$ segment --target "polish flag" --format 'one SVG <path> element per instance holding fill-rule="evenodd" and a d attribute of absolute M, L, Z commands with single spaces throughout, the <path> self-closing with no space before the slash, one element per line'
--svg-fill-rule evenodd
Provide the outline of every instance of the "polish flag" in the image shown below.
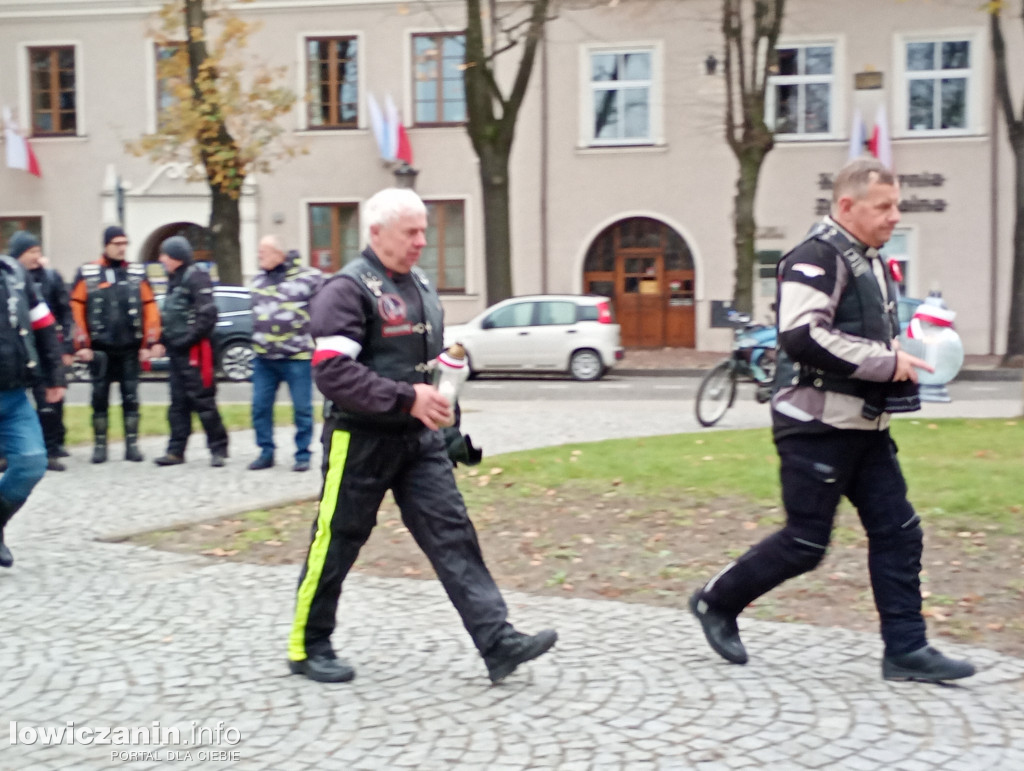
<path fill-rule="evenodd" d="M 5 129 L 6 163 L 9 168 L 23 170 L 41 178 L 41 171 L 36 157 L 28 140 L 21 134 L 9 108 L 4 106 L 3 113 L 3 120 Z"/>
<path fill-rule="evenodd" d="M 852 161 L 862 156 L 865 149 L 866 133 L 865 126 L 862 115 L 859 109 L 855 112 L 851 126 L 849 147 L 848 160 Z"/>
<path fill-rule="evenodd" d="M 893 166 L 892 149 L 887 120 L 886 110 L 884 104 L 879 104 L 875 119 L 875 123 L 869 145 L 872 155 L 891 170 Z"/>
<path fill-rule="evenodd" d="M 389 92 L 386 96 L 385 103 L 385 128 L 387 152 L 385 156 L 388 160 L 396 160 L 399 146 L 399 129 L 401 126 L 397 108 Z"/>
<path fill-rule="evenodd" d="M 403 161 L 409 166 L 413 166 L 413 156 L 410 142 L 404 126 L 399 122 L 398 127 L 397 147 L 395 156 L 397 160 Z"/>

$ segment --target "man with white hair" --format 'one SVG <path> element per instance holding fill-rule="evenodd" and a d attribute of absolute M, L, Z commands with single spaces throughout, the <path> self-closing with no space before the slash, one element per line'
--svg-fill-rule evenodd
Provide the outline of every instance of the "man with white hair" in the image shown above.
<path fill-rule="evenodd" d="M 492 682 L 499 682 L 523 663 L 544 654 L 558 638 L 551 629 L 529 637 L 508 624 L 506 605 L 483 560 L 477 537 L 456 484 L 440 427 L 450 421 L 453 405 L 430 384 L 429 364 L 442 350 L 443 310 L 437 292 L 416 264 L 426 243 L 427 218 L 424 203 L 412 190 L 391 188 L 371 196 L 365 207 L 369 248 L 324 284 L 311 302 L 311 325 L 316 344 L 313 360 L 314 380 L 327 401 L 324 431 L 324 482 L 312 542 L 301 572 L 288 654 L 290 671 L 323 683 L 352 680 L 355 670 L 335 654 L 331 642 L 342 583 L 376 523 L 377 509 L 390 488 L 407 528 L 430 561 L 484 661 Z"/>

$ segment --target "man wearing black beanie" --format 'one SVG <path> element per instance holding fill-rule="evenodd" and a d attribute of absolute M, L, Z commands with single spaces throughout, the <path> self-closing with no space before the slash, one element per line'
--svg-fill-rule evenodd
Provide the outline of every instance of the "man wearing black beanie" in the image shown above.
<path fill-rule="evenodd" d="M 192 429 L 192 412 L 197 413 L 206 434 L 212 467 L 224 467 L 228 452 L 228 436 L 216 405 L 216 383 L 210 337 L 217 321 L 217 309 L 213 299 L 212 285 L 208 273 L 193 264 L 193 249 L 184 237 L 175 236 L 162 241 L 158 258 L 168 273 L 167 293 L 162 308 L 162 342 L 166 347 L 170 361 L 169 374 L 171 402 L 167 415 L 171 433 L 166 454 L 154 460 L 158 466 L 183 464 L 186 446 Z"/>
<path fill-rule="evenodd" d="M 73 322 L 68 291 L 63 278 L 58 271 L 43 264 L 44 258 L 39 240 L 30 233 L 19 231 L 12 236 L 9 243 L 10 256 L 14 257 L 25 269 L 35 284 L 41 300 L 46 303 L 56 322 L 57 339 L 61 350 L 62 365 L 69 367 L 73 362 L 73 349 L 72 336 Z M 64 471 L 66 467 L 59 458 L 70 455 L 63 446 L 65 431 L 63 420 L 64 400 L 48 401 L 46 393 L 47 389 L 45 383 L 37 382 L 32 389 L 48 457 L 47 470 Z"/>
<path fill-rule="evenodd" d="M 71 296 L 72 310 L 77 327 L 75 346 L 79 360 L 89 362 L 93 384 L 92 401 L 94 438 L 93 464 L 107 461 L 108 410 L 110 385 L 115 381 L 120 383 L 126 443 L 125 460 L 140 462 L 144 458 L 138 448 L 139 416 L 138 385 L 142 363 L 148 360 L 160 336 L 160 316 L 144 265 L 125 262 L 128 240 L 123 229 L 117 225 L 105 228 L 103 254 L 97 261 L 84 265 L 78 270 Z"/>

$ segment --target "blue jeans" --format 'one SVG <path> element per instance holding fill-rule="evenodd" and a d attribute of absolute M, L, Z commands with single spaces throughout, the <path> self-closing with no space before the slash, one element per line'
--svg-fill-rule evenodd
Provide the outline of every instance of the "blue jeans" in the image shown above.
<path fill-rule="evenodd" d="M 0 498 L 10 506 L 16 508 L 25 502 L 34 487 L 44 475 L 47 465 L 47 455 L 39 419 L 28 398 L 27 391 L 22 389 L 0 391 L 0 454 L 7 458 L 8 468 L 0 478 Z"/>
<path fill-rule="evenodd" d="M 273 411 L 278 387 L 281 382 L 287 383 L 293 406 L 293 417 L 296 428 L 295 440 L 296 444 L 295 462 L 309 462 L 311 455 L 309 447 L 312 438 L 313 422 L 312 391 L 312 372 L 310 360 L 278 359 L 255 357 L 252 381 L 253 388 L 252 419 L 257 444 L 260 448 L 262 457 L 273 457 L 275 451 L 273 417 Z"/>

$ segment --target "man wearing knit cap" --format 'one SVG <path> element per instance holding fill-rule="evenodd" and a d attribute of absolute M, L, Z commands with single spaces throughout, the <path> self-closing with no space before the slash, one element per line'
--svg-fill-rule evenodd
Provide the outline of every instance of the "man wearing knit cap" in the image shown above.
<path fill-rule="evenodd" d="M 212 285 L 208 273 L 194 265 L 192 248 L 184 237 L 175 236 L 162 241 L 158 258 L 168 273 L 167 294 L 162 307 L 162 342 L 166 347 L 170 361 L 169 374 L 171 398 L 168 417 L 171 433 L 166 453 L 154 461 L 159 466 L 183 464 L 186 446 L 192 429 L 192 412 L 197 413 L 206 434 L 212 467 L 224 466 L 228 451 L 228 436 L 216 406 L 216 382 L 214 374 L 213 353 L 210 337 L 216 324 L 218 312 L 213 299 Z"/>
<path fill-rule="evenodd" d="M 76 326 L 75 345 L 78 359 L 89 362 L 93 384 L 92 399 L 94 442 L 92 463 L 101 463 L 107 461 L 107 445 L 109 392 L 112 381 L 120 383 L 126 445 L 125 460 L 138 462 L 144 459 L 138 448 L 139 416 L 138 385 L 142 362 L 149 361 L 160 338 L 160 316 L 144 265 L 126 262 L 127 238 L 123 229 L 118 226 L 109 226 L 104 231 L 102 256 L 96 261 L 82 266 L 78 272 L 71 295 L 71 306 Z"/>
<path fill-rule="evenodd" d="M 72 320 L 69 295 L 62 276 L 56 270 L 43 266 L 43 255 L 39 240 L 30 233 L 20 231 L 12 236 L 9 245 L 10 256 L 18 260 L 33 279 L 41 299 L 49 308 L 55 319 L 57 336 L 61 351 L 62 364 L 67 368 L 73 363 Z M 63 399 L 53 402 L 47 401 L 45 383 L 37 382 L 32 389 L 48 457 L 47 470 L 63 471 L 67 468 L 59 459 L 69 454 L 63 447 L 65 429 L 63 423 Z"/>
<path fill-rule="evenodd" d="M 46 452 L 39 421 L 28 400 L 26 390 L 40 382 L 44 384 L 46 401 L 57 402 L 64 398 L 66 386 L 54 318 L 22 265 L 15 259 L 0 254 L 0 453 L 7 459 L 7 465 L 0 477 L 0 568 L 13 566 L 13 557 L 4 540 L 5 526 L 26 501 L 30 493 L 46 471 Z M 20 255 L 24 253 L 25 240 L 13 238 L 10 251 Z"/>

